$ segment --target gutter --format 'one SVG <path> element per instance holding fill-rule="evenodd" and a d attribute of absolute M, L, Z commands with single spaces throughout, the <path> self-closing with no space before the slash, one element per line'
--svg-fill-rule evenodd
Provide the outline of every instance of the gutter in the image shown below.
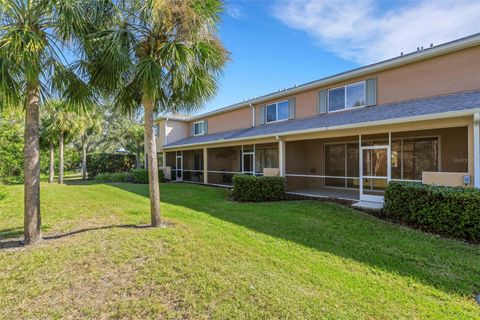
<path fill-rule="evenodd" d="M 395 119 L 371 121 L 359 123 L 327 127 L 323 127 L 277 133 L 230 139 L 224 139 L 213 141 L 178 145 L 169 147 L 165 147 L 162 149 L 176 149 L 184 147 L 219 144 L 217 143 L 233 142 L 249 140 L 267 138 L 273 138 L 280 139 L 281 137 L 300 134 L 333 131 L 365 127 L 374 126 L 385 125 L 417 121 L 440 119 L 455 117 L 470 116 L 480 112 L 480 108 L 473 109 L 438 113 L 416 116 L 404 117 Z"/>

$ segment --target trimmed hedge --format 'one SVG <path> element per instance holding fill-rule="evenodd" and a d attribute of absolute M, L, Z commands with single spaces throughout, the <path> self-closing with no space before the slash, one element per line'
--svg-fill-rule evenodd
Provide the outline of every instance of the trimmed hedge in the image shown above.
<path fill-rule="evenodd" d="M 426 185 L 419 183 L 397 182 L 390 182 L 385 193 L 385 204 L 384 208 L 386 216 L 399 220 L 408 224 L 413 224 L 425 230 L 474 242 L 480 242 L 480 190 L 476 189 L 457 187 L 446 187 Z"/>
<path fill-rule="evenodd" d="M 131 182 L 133 181 L 131 173 L 127 172 L 124 172 L 120 173 L 105 173 L 99 174 L 95 176 L 95 181 L 105 183 L 110 183 L 127 182 Z"/>
<path fill-rule="evenodd" d="M 127 154 L 95 153 L 97 154 L 87 154 L 87 170 L 90 177 L 95 177 L 99 174 L 108 173 L 118 173 L 127 172 L 135 168 L 136 161 L 135 159 L 135 155 Z"/>
<path fill-rule="evenodd" d="M 99 174 L 95 177 L 95 181 L 105 183 L 129 182 L 137 183 L 142 184 L 146 184 L 149 182 L 148 173 L 145 169 L 135 169 L 129 172 L 113 173 L 107 173 Z M 159 180 L 161 183 L 164 179 L 164 174 L 162 170 L 159 170 Z"/>
<path fill-rule="evenodd" d="M 232 196 L 236 201 L 247 202 L 254 202 L 277 201 L 286 199 L 286 179 L 282 177 L 258 176 L 242 175 L 235 175 L 233 178 L 233 191 Z"/>

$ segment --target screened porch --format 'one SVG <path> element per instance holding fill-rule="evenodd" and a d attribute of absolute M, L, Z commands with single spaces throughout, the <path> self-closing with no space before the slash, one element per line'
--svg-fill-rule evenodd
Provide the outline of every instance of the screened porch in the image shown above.
<path fill-rule="evenodd" d="M 287 179 L 287 191 L 299 194 L 352 200 L 383 201 L 383 195 L 389 180 L 422 182 L 424 173 L 446 172 L 453 173 L 469 174 L 469 160 L 468 127 L 457 127 L 429 130 L 398 132 L 370 135 L 361 135 L 338 138 L 292 141 L 287 141 L 285 145 L 285 175 Z"/>

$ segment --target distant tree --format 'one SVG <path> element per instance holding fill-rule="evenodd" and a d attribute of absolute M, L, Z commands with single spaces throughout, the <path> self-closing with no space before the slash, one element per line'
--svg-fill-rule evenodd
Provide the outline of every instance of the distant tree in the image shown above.
<path fill-rule="evenodd" d="M 133 113 L 143 107 L 144 119 L 144 130 L 149 176 L 149 190 L 151 209 L 151 226 L 161 226 L 157 152 L 153 131 L 153 112 L 190 112 L 201 107 L 204 102 L 213 97 L 217 89 L 216 79 L 228 57 L 228 53 L 223 47 L 216 34 L 216 29 L 222 9 L 222 2 L 218 0 L 189 0 L 179 1 L 175 0 L 139 1 L 115 1 L 117 8 L 111 11 L 111 26 L 106 30 L 98 32 L 87 51 L 93 61 L 91 83 L 107 92 L 115 92 L 115 104 L 126 114 Z"/>
<path fill-rule="evenodd" d="M 81 123 L 78 130 L 79 135 L 78 140 L 77 147 L 80 151 L 81 155 L 82 179 L 85 180 L 87 179 L 87 154 L 91 145 L 91 142 L 95 140 L 93 139 L 102 133 L 103 125 L 103 119 L 102 110 L 98 107 L 92 108 L 92 112 L 82 116 L 77 120 Z"/>
<path fill-rule="evenodd" d="M 82 130 L 85 123 L 80 120 L 81 116 L 79 114 L 69 110 L 69 106 L 68 102 L 60 100 L 49 100 L 45 103 L 45 107 L 50 116 L 51 120 L 48 124 L 47 130 L 58 133 L 59 165 L 58 183 L 60 184 L 64 183 L 64 153 L 65 139 L 70 140 L 71 139 Z M 84 115 L 85 118 L 87 115 Z"/>
<path fill-rule="evenodd" d="M 23 119 L 20 108 L 4 110 L 0 113 L 0 182 L 10 180 L 20 181 L 23 177 L 23 150 L 24 146 L 23 137 L 23 132 L 24 128 Z"/>
<path fill-rule="evenodd" d="M 47 111 L 44 109 L 41 113 L 40 143 L 41 149 L 49 149 L 49 183 L 53 183 L 54 179 L 55 171 L 55 146 L 58 141 L 58 132 L 54 124 L 54 113 Z"/>
<path fill-rule="evenodd" d="M 134 123 L 134 124 L 130 126 L 127 130 L 125 135 L 126 141 L 126 150 L 130 152 L 135 153 L 136 157 L 136 168 L 141 168 L 141 154 L 144 147 L 144 130 L 142 125 Z"/>

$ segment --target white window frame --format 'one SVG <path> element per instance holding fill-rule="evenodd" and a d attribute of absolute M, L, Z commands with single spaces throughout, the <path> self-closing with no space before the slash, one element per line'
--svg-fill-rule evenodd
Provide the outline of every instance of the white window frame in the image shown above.
<path fill-rule="evenodd" d="M 205 120 L 201 120 L 201 121 L 194 122 L 193 125 L 194 128 L 193 129 L 194 136 L 198 136 L 206 134 L 205 133 Z M 196 124 L 201 124 L 199 123 L 203 123 L 203 131 L 201 133 L 197 133 L 195 132 Z"/>
<path fill-rule="evenodd" d="M 328 113 L 342 112 L 343 111 L 355 109 L 365 107 L 366 105 L 366 90 L 367 92 L 366 80 L 362 80 L 364 81 L 361 81 L 337 87 L 328 89 L 327 94 L 327 107 Z M 360 84 L 363 83 L 364 85 L 364 105 L 359 106 L 350 108 L 347 108 L 347 87 L 355 86 L 356 85 Z M 340 89 L 343 88 L 344 90 L 344 105 L 343 109 L 335 110 L 331 111 L 330 108 L 330 91 L 338 89 Z"/>
<path fill-rule="evenodd" d="M 265 105 L 265 123 L 271 123 L 285 121 L 289 119 L 288 115 L 286 119 L 278 119 L 278 105 L 281 103 L 287 102 L 287 108 L 289 108 L 288 104 L 288 100 L 284 100 L 273 103 L 272 103 Z M 274 105 L 275 105 L 275 118 L 277 119 L 270 121 L 268 121 L 268 107 Z"/>

